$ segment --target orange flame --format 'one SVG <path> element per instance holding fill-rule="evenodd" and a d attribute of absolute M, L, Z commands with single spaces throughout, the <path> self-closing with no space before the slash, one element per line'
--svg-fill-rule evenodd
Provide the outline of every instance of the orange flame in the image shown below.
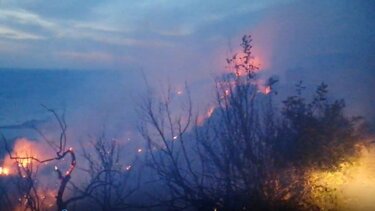
<path fill-rule="evenodd" d="M 19 165 L 20 166 L 26 167 L 31 164 L 32 164 L 33 160 L 30 158 L 32 157 L 40 159 L 43 159 L 44 156 L 42 144 L 39 143 L 34 141 L 29 140 L 25 138 L 21 138 L 16 140 L 12 153 L 12 156 L 22 158 L 24 159 L 12 159 L 7 155 L 5 156 L 4 163 L 2 169 L 1 171 L 0 169 L 0 175 L 3 175 L 16 174 L 16 168 L 15 164 Z"/>
<path fill-rule="evenodd" d="M 9 175 L 9 169 L 5 167 L 0 167 L 0 174 L 1 176 L 5 176 Z"/>
<path fill-rule="evenodd" d="M 246 54 L 244 53 L 237 53 L 234 57 L 233 64 L 229 66 L 227 66 L 227 69 L 231 72 L 236 73 L 236 75 L 240 77 L 245 76 L 248 74 L 247 70 L 251 70 L 255 72 L 255 73 L 263 71 L 263 65 L 264 61 L 259 57 L 252 57 L 248 63 L 245 62 Z M 271 87 L 266 85 L 265 84 L 265 80 L 263 79 L 257 79 L 253 82 L 257 87 L 258 91 L 266 95 L 270 93 L 271 91 Z M 229 91 L 225 90 L 225 95 L 229 95 Z M 238 69 L 234 68 L 236 65 Z"/>
<path fill-rule="evenodd" d="M 246 54 L 242 52 L 235 54 L 235 55 L 231 64 L 225 68 L 230 72 L 234 72 L 239 76 L 244 76 L 248 74 L 248 70 L 250 70 L 256 73 L 262 71 L 263 62 L 260 57 L 251 57 L 249 61 L 247 62 L 245 61 L 246 57 Z"/>
<path fill-rule="evenodd" d="M 210 106 L 205 114 L 201 115 L 199 115 L 197 119 L 197 123 L 198 125 L 202 125 L 204 121 L 212 116 L 213 112 L 214 112 L 216 107 L 214 106 Z"/>
<path fill-rule="evenodd" d="M 208 110 L 206 114 L 207 118 L 211 117 L 211 116 L 213 113 L 215 109 L 214 105 L 213 107 L 212 105 Z"/>
<path fill-rule="evenodd" d="M 258 91 L 266 95 L 269 95 L 267 94 L 271 93 L 271 87 L 269 86 L 261 85 L 259 86 L 258 87 Z"/>

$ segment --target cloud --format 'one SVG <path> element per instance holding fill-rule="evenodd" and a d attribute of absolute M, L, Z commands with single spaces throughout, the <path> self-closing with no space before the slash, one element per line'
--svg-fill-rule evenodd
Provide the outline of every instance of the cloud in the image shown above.
<path fill-rule="evenodd" d="M 0 34 L 0 38 L 13 39 L 28 39 L 33 40 L 50 38 L 59 42 L 66 41 L 73 39 L 78 40 L 89 40 L 98 43 L 109 45 L 131 46 L 148 47 L 164 47 L 171 46 L 171 44 L 165 41 L 159 40 L 149 40 L 133 38 L 131 33 L 132 31 L 128 27 L 124 28 L 124 27 L 115 26 L 116 24 L 107 23 L 103 21 L 90 20 L 86 21 L 58 20 L 53 21 L 27 10 L 21 9 L 3 9 L 0 13 L 0 19 L 7 23 L 8 27 L 2 27 Z M 40 31 L 36 29 L 35 26 L 39 27 Z M 45 30 L 49 32 L 47 34 Z M 44 34 L 42 35 L 38 35 L 36 34 Z"/>
<path fill-rule="evenodd" d="M 45 37 L 29 33 L 21 31 L 4 26 L 0 26 L 0 38 L 10 39 L 21 40 L 38 40 L 45 39 Z"/>
<path fill-rule="evenodd" d="M 60 52 L 56 55 L 72 60 L 73 60 L 89 62 L 95 61 L 96 62 L 111 62 L 115 60 L 114 56 L 108 53 L 100 52 Z"/>
<path fill-rule="evenodd" d="M 21 24 L 30 25 L 34 25 L 42 27 L 48 29 L 54 28 L 56 24 L 50 21 L 48 21 L 42 18 L 38 15 L 29 11 L 28 11 L 21 9 L 2 9 L 0 12 L 0 18 L 4 21 L 10 22 L 15 22 Z"/>
<path fill-rule="evenodd" d="M 95 21 L 89 22 L 75 21 L 71 23 L 72 27 L 76 28 L 77 29 L 88 30 L 95 31 L 108 32 L 119 33 L 130 32 L 130 30 L 127 30 L 121 29 L 118 27 L 114 27 L 109 25 L 111 24 L 106 24 L 98 22 L 93 22 Z"/>
<path fill-rule="evenodd" d="M 172 1 L 158 0 L 132 1 L 132 2 L 117 0 L 113 0 L 104 2 L 93 7 L 92 12 L 92 17 L 101 17 L 108 22 L 117 22 L 125 27 L 129 27 L 137 30 L 141 32 L 152 32 L 160 35 L 171 36 L 184 36 L 194 34 L 197 30 L 215 22 L 221 21 L 231 16 L 244 13 L 260 11 L 265 8 L 284 3 L 290 1 L 272 0 L 266 0 L 259 2 L 252 2 L 241 0 L 234 3 L 228 0 L 214 1 L 207 0 L 207 1 L 194 0 L 186 1 Z"/>

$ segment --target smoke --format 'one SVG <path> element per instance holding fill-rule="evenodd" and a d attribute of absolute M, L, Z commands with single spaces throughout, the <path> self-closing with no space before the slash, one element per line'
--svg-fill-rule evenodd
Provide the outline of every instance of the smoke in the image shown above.
<path fill-rule="evenodd" d="M 136 101 L 143 91 L 144 83 L 140 73 L 135 71 L 120 72 L 82 71 L 48 71 L 30 70 L 18 71 L 11 70 L 2 72 L 0 81 L 4 81 L 6 86 L 0 86 L 0 101 L 2 102 L 0 124 L 1 131 L 5 136 L 12 151 L 12 156 L 27 157 L 34 157 L 40 160 L 56 156 L 56 148 L 50 147 L 46 140 L 58 144 L 61 130 L 54 116 L 44 108 L 41 104 L 56 111 L 59 116 L 64 115 L 67 125 L 67 148 L 72 147 L 77 153 L 77 163 L 81 168 L 85 168 L 87 163 L 82 156 L 82 146 L 88 153 L 95 154 L 93 143 L 99 137 L 105 134 L 105 138 L 111 141 L 115 139 L 122 149 L 121 160 L 124 166 L 128 166 L 137 154 L 141 154 L 143 143 L 137 136 L 136 128 L 137 124 Z M 57 185 L 59 181 L 54 166 L 58 166 L 62 170 L 69 168 L 68 162 L 51 162 L 40 164 L 29 159 L 19 160 L 22 166 L 31 164 L 36 168 L 38 166 L 38 176 L 40 191 L 56 191 Z M 3 150 L 1 155 L 3 172 L 14 177 L 17 173 L 17 161 L 10 158 Z M 72 181 L 79 183 L 84 182 L 85 177 L 77 176 L 84 173 L 78 168 L 73 172 Z"/>
<path fill-rule="evenodd" d="M 375 120 L 375 94 L 369 90 L 375 89 L 374 60 L 375 51 L 374 40 L 375 27 L 373 10 L 375 5 L 368 1 L 343 1 L 301 1 L 271 9 L 264 14 L 264 18 L 254 30 L 254 44 L 267 62 L 267 71 L 263 71 L 267 76 L 276 75 L 280 76 L 280 85 L 288 94 L 295 83 L 302 79 L 308 87 L 313 87 L 323 81 L 328 84 L 332 95 L 346 100 L 351 115 L 363 115 L 370 121 Z"/>
<path fill-rule="evenodd" d="M 183 81 L 187 80 L 192 94 L 193 107 L 203 110 L 199 122 L 210 117 L 214 109 L 209 103 L 215 99 L 213 92 L 214 82 L 212 75 L 216 76 L 225 72 L 225 59 L 238 52 L 240 38 L 245 34 L 251 33 L 253 38 L 253 52 L 257 65 L 261 67 L 259 85 L 263 92 L 267 93 L 267 87 L 263 85 L 266 77 L 277 75 L 280 79 L 279 86 L 280 99 L 293 92 L 293 85 L 301 79 L 308 88 L 313 88 L 322 81 L 328 83 L 331 95 L 337 98 L 345 98 L 350 115 L 362 115 L 375 124 L 375 70 L 375 40 L 374 3 L 366 1 L 332 0 L 334 1 L 302 1 L 283 4 L 276 7 L 268 7 L 256 14 L 242 13 L 231 15 L 191 34 L 178 39 L 180 43 L 173 48 L 163 49 L 158 48 L 133 50 L 134 56 L 143 62 L 136 65 L 149 77 L 151 88 L 167 82 L 166 78 L 171 78 L 172 85 L 176 86 L 176 96 L 187 97 L 182 88 Z M 48 152 L 53 152 L 35 131 L 30 130 L 24 122 L 31 120 L 52 140 L 57 140 L 60 132 L 54 119 L 39 104 L 55 109 L 59 114 L 65 113 L 68 126 L 68 146 L 78 150 L 82 147 L 90 149 L 90 142 L 104 133 L 109 140 L 116 139 L 124 151 L 122 160 L 126 169 L 130 168 L 130 160 L 138 153 L 143 153 L 143 144 L 137 132 L 138 117 L 136 111 L 138 101 L 146 89 L 145 84 L 139 71 L 126 69 L 114 72 L 49 71 L 37 71 L 1 72 L 0 83 L 0 124 L 2 131 L 11 140 L 15 140 L 12 146 L 14 155 L 33 156 L 42 159 L 49 156 Z M 375 209 L 370 197 L 374 195 L 375 185 L 375 148 L 365 149 L 357 162 L 343 165 L 342 170 L 331 172 L 313 172 L 312 176 L 316 184 L 323 183 L 336 190 L 334 196 L 340 199 L 344 208 L 361 210 L 366 209 Z M 52 163 L 41 167 L 42 181 L 46 181 L 46 187 L 56 187 Z M 9 174 L 14 175 L 16 169 L 14 161 L 4 154 L 3 168 L 9 169 Z M 317 203 L 329 206 L 323 202 L 320 194 L 315 192 Z M 77 162 L 84 165 L 81 156 Z M 76 64 L 84 65 L 78 60 Z M 23 165 L 28 165 L 27 159 Z"/>

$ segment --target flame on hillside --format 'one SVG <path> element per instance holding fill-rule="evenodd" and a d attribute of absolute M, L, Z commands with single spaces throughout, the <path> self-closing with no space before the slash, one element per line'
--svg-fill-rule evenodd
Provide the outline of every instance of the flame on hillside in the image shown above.
<path fill-rule="evenodd" d="M 247 75 L 249 70 L 253 71 L 256 73 L 261 71 L 263 70 L 259 67 L 262 67 L 262 60 L 258 57 L 253 57 L 249 58 L 249 61 L 246 61 L 248 55 L 242 52 L 241 52 L 236 54 L 235 55 L 231 63 L 231 64 L 226 67 L 226 68 L 229 72 L 234 73 L 238 76 L 240 77 L 245 76 Z"/>
<path fill-rule="evenodd" d="M 27 166 L 32 164 L 33 162 L 32 157 L 40 159 L 44 159 L 45 155 L 43 148 L 41 144 L 37 142 L 29 140 L 25 138 L 21 138 L 16 140 L 13 148 L 12 155 L 12 156 L 21 158 L 19 159 L 11 159 L 7 153 L 5 156 L 3 165 L 0 170 L 0 175 L 13 175 L 17 173 L 16 166 L 17 165 L 24 167 L 28 167 Z"/>
<path fill-rule="evenodd" d="M 264 71 L 265 61 L 258 56 L 253 56 L 250 50 L 253 46 L 246 46 L 249 48 L 244 47 L 241 43 L 242 49 L 239 48 L 235 51 L 239 53 L 235 53 L 233 57 L 226 58 L 226 67 L 225 65 L 226 73 L 224 74 L 234 74 L 237 79 L 247 78 L 248 76 Z M 235 80 L 229 79 L 231 80 L 220 81 L 220 80 L 216 82 L 216 86 L 219 96 L 220 100 L 224 100 L 230 98 L 229 96 L 235 94 L 235 87 L 238 85 Z M 251 77 L 251 80 L 247 82 L 254 86 L 257 92 L 266 95 L 271 94 L 272 90 L 271 86 L 267 85 L 266 80 L 256 77 Z M 211 117 L 216 108 L 215 106 L 210 106 L 205 113 L 198 116 L 197 119 L 197 124 L 200 125 L 207 119 Z M 251 38 L 248 43 L 249 44 L 251 42 Z M 176 94 L 179 94 L 178 90 Z"/>
<path fill-rule="evenodd" d="M 0 175 L 5 176 L 9 175 L 9 169 L 6 167 L 0 167 Z"/>
<path fill-rule="evenodd" d="M 246 54 L 242 52 L 235 54 L 235 55 L 230 63 L 226 68 L 229 72 L 234 73 L 235 73 L 237 77 L 246 77 L 249 73 L 249 71 L 256 73 L 260 72 L 264 70 L 263 64 L 264 62 L 261 58 L 256 56 L 256 57 L 252 56 L 249 58 L 247 58 L 247 54 Z M 253 84 L 257 86 L 258 92 L 262 93 L 266 95 L 270 93 L 271 91 L 271 87 L 267 85 L 266 84 L 265 80 L 260 78 L 256 78 L 253 82 Z M 246 61 L 246 59 L 249 59 L 249 61 Z"/>
<path fill-rule="evenodd" d="M 236 77 L 246 77 L 249 73 L 249 69 L 255 73 L 262 71 L 260 67 L 262 63 L 261 59 L 258 57 L 252 57 L 246 62 L 246 54 L 242 52 L 238 53 L 234 56 L 232 61 L 228 63 L 226 69 L 232 73 L 236 74 Z M 222 99 L 226 98 L 233 93 L 234 88 L 236 85 L 236 81 L 227 81 L 223 82 L 219 81 L 216 85 L 220 93 L 220 98 Z M 254 81 L 249 82 L 255 86 L 258 92 L 266 95 L 270 94 L 272 90 L 270 86 L 268 86 L 265 80 L 258 78 L 254 78 Z M 201 125 L 206 119 L 210 118 L 216 108 L 215 106 L 210 106 L 204 114 L 198 116 L 197 121 L 198 125 Z"/>
<path fill-rule="evenodd" d="M 196 122 L 197 120 L 197 124 L 199 125 L 202 125 L 205 120 L 211 117 L 216 108 L 215 106 L 210 106 L 204 114 L 198 116 Z"/>

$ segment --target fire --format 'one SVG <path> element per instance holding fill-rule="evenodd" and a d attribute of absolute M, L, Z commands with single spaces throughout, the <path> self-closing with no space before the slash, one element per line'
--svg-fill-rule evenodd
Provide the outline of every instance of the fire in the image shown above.
<path fill-rule="evenodd" d="M 244 53 L 242 51 L 241 53 L 237 53 L 234 58 L 235 58 L 234 63 L 236 65 L 246 65 L 245 60 L 246 60 L 246 56 L 248 56 Z M 251 57 L 249 62 L 247 63 L 249 67 L 251 64 L 252 66 L 257 67 L 259 68 L 261 64 L 262 63 L 260 58 L 258 57 Z"/>
<path fill-rule="evenodd" d="M 32 164 L 33 160 L 30 158 L 32 157 L 40 159 L 43 159 L 45 154 L 43 149 L 42 144 L 35 141 L 32 141 L 25 138 L 21 138 L 16 140 L 13 148 L 12 155 L 13 156 L 26 158 L 24 159 L 15 159 L 17 160 L 12 159 L 6 154 L 4 159 L 4 163 L 2 169 L 2 174 L 0 172 L 0 175 L 11 174 L 16 174 L 16 167 L 15 165 L 26 167 L 31 164 Z"/>
<path fill-rule="evenodd" d="M 229 58 L 227 56 L 227 63 L 225 67 L 226 71 L 230 73 L 235 74 L 237 78 L 243 78 L 248 76 L 250 71 L 252 73 L 257 73 L 263 71 L 265 66 L 265 61 L 258 56 L 253 56 L 242 51 L 242 49 L 236 49 L 237 53 L 233 57 Z M 235 81 L 230 80 L 228 81 L 221 81 L 217 82 L 217 86 L 220 90 L 220 98 L 224 99 L 231 95 L 233 88 L 237 85 Z M 266 81 L 262 78 L 254 77 L 250 83 L 255 87 L 256 91 L 265 95 L 271 94 L 272 90 L 271 86 L 267 85 Z M 197 124 L 200 125 L 207 119 L 211 117 L 211 116 L 215 110 L 216 106 L 210 106 L 206 113 L 197 117 Z M 177 91 L 177 95 L 182 94 Z"/>
<path fill-rule="evenodd" d="M 17 160 L 18 165 L 21 167 L 21 166 L 25 167 L 31 164 L 32 160 L 29 158 L 25 159 L 21 159 Z"/>
<path fill-rule="evenodd" d="M 257 57 L 257 56 L 253 58 L 251 62 L 252 65 L 256 67 L 260 67 L 264 64 L 261 63 L 263 63 L 260 58 L 261 57 Z"/>
<path fill-rule="evenodd" d="M 258 91 L 266 95 L 268 95 L 271 91 L 271 87 L 269 86 L 262 85 L 258 86 Z"/>
<path fill-rule="evenodd" d="M 244 76 L 248 74 L 247 70 L 251 70 L 255 72 L 259 72 L 263 69 L 259 68 L 261 67 L 263 62 L 262 61 L 259 57 L 251 57 L 249 61 L 246 64 L 246 54 L 242 52 L 241 53 L 237 53 L 233 58 L 234 58 L 233 63 L 229 66 L 227 66 L 228 71 L 233 72 L 234 72 L 239 76 Z M 236 65 L 237 69 L 235 67 Z"/>
<path fill-rule="evenodd" d="M 9 169 L 5 167 L 0 167 L 0 175 L 3 176 L 4 175 L 5 176 L 9 175 Z"/>
<path fill-rule="evenodd" d="M 208 119 L 209 118 L 209 116 L 210 118 L 213 113 L 215 109 L 214 105 L 213 107 L 212 105 L 208 110 L 206 115 Z"/>
<path fill-rule="evenodd" d="M 202 115 L 202 114 L 197 117 L 197 123 L 198 125 L 202 125 L 203 122 L 207 119 L 211 117 L 216 108 L 215 106 L 210 106 L 205 114 Z"/>
<path fill-rule="evenodd" d="M 249 73 L 246 71 L 250 70 L 254 71 L 256 73 L 262 71 L 263 71 L 263 62 L 260 57 L 251 57 L 249 62 L 246 63 L 245 58 L 246 60 L 246 54 L 244 53 L 237 53 L 234 57 L 233 64 L 227 67 L 227 69 L 231 72 L 236 73 L 238 77 L 242 77 L 247 75 Z M 253 82 L 257 87 L 258 91 L 266 95 L 270 93 L 271 91 L 271 87 L 267 85 L 266 84 L 264 79 L 258 78 Z M 229 94 L 229 90 L 225 90 L 224 96 Z M 234 67 L 236 65 L 237 69 Z"/>
<path fill-rule="evenodd" d="M 261 79 L 258 79 L 252 82 L 253 85 L 255 85 L 258 91 L 259 92 L 264 94 L 267 95 L 270 93 L 271 93 L 272 89 L 269 85 L 267 85 L 265 80 L 260 78 Z"/>
<path fill-rule="evenodd" d="M 359 160 L 353 163 L 343 163 L 338 171 L 315 171 L 311 172 L 309 180 L 312 202 L 324 210 L 338 209 L 339 210 L 375 210 L 375 201 L 372 199 L 375 194 L 375 149 L 364 149 Z"/>

